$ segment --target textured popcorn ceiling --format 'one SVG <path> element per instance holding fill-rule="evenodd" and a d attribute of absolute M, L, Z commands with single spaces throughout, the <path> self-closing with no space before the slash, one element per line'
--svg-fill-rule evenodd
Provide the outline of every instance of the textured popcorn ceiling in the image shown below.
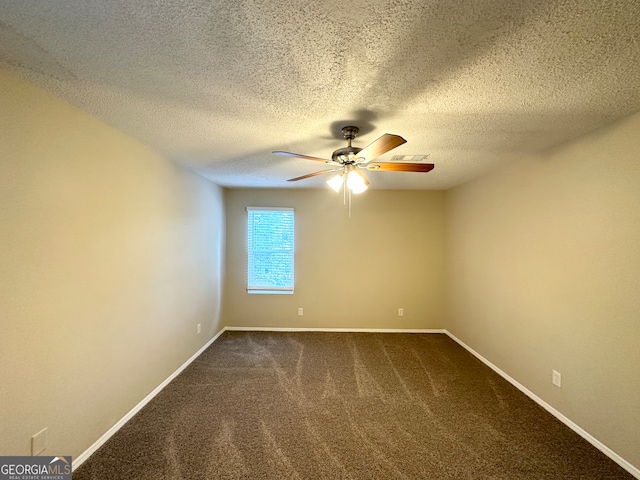
<path fill-rule="evenodd" d="M 271 150 L 283 150 L 326 158 L 347 142 L 338 137 L 340 126 L 355 124 L 363 130 L 353 145 L 363 147 L 386 131 L 404 136 L 408 142 L 380 158 L 387 161 L 394 155 L 425 155 L 437 167 L 429 173 L 368 172 L 373 188 L 440 189 L 457 185 L 519 155 L 551 148 L 622 117 L 640 111 L 640 2 L 636 0 L 565 0 L 561 1 L 509 0 L 353 0 L 349 2 L 289 0 L 186 1 L 0 0 L 0 66 L 14 71 L 162 153 L 225 186 L 242 187 L 272 186 L 323 187 L 323 176 L 291 184 L 284 180 L 325 168 L 321 163 L 271 155 Z"/>

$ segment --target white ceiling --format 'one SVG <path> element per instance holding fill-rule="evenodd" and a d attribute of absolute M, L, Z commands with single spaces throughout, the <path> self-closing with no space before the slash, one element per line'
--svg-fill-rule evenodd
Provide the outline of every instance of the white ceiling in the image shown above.
<path fill-rule="evenodd" d="M 548 149 L 622 117 L 640 111 L 640 2 L 636 0 L 349 0 L 260 0 L 214 1 L 0 0 L 0 66 L 16 72 L 176 161 L 228 187 L 317 187 L 323 185 L 323 176 L 287 184 L 286 179 L 325 168 L 321 163 L 271 155 L 273 149 L 329 158 L 332 151 L 346 145 L 339 128 L 352 123 L 363 130 L 353 145 L 363 147 L 385 132 L 402 135 L 408 142 L 379 159 L 388 161 L 392 155 L 430 154 L 428 161 L 437 165 L 431 173 L 367 172 L 373 188 L 394 189 L 443 189 L 458 185 L 518 155 Z"/>

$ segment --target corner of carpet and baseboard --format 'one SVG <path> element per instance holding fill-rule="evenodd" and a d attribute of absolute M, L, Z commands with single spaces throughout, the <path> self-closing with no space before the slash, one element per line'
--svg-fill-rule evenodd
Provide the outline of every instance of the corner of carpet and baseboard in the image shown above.
<path fill-rule="evenodd" d="M 636 478 L 640 479 L 640 468 L 636 467 L 615 452 L 571 420 L 517 381 L 447 330 L 445 328 L 444 333 L 470 353 L 514 386 L 579 435 L 593 446 L 599 450 L 625 470 Z"/>
<path fill-rule="evenodd" d="M 128 412 L 106 432 L 87 449 L 73 460 L 72 470 L 76 469 L 117 432 L 137 413 L 153 399 L 157 395 L 176 377 L 197 358 L 219 338 L 227 327 L 223 327 L 220 331 L 213 336 L 209 341 L 196 352 L 176 370 Z"/>

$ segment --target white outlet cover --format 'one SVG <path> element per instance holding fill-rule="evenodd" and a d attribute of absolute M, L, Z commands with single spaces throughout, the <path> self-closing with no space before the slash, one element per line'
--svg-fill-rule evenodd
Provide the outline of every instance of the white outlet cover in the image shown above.
<path fill-rule="evenodd" d="M 554 370 L 552 372 L 552 383 L 559 388 L 561 388 L 561 374 L 558 372 Z"/>

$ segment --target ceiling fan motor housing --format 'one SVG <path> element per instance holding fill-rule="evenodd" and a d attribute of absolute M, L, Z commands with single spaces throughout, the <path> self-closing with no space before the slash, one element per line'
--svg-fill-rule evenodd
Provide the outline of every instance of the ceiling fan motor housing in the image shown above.
<path fill-rule="evenodd" d="M 341 148 L 333 152 L 332 157 L 332 161 L 342 164 L 354 163 L 356 155 L 363 149 L 361 148 L 349 146 L 347 147 Z"/>

